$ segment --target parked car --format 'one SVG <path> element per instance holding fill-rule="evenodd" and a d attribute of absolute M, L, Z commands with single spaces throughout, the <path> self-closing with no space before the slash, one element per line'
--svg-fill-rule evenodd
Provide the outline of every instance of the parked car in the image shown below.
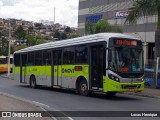
<path fill-rule="evenodd" d="M 145 68 L 144 71 L 145 75 L 144 73 L 145 86 L 148 87 L 150 87 L 152 85 L 154 78 L 155 80 L 154 74 L 155 76 L 155 72 L 154 69 L 149 68 L 151 69 L 147 68 Z M 160 69 L 158 72 L 158 76 L 157 85 L 156 87 L 160 87 Z"/>

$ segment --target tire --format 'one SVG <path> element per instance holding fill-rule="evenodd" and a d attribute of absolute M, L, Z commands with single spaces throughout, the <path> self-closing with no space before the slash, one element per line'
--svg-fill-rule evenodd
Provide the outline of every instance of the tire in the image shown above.
<path fill-rule="evenodd" d="M 86 81 L 87 80 L 81 80 L 79 84 L 78 90 L 80 94 L 80 95 L 87 96 L 89 94 L 88 85 Z"/>
<path fill-rule="evenodd" d="M 106 95 L 110 97 L 116 96 L 114 95 L 118 92 L 107 92 Z"/>
<path fill-rule="evenodd" d="M 36 82 L 36 80 L 34 76 L 32 76 L 30 80 L 30 84 L 31 88 L 35 88 L 34 89 L 37 87 Z"/>

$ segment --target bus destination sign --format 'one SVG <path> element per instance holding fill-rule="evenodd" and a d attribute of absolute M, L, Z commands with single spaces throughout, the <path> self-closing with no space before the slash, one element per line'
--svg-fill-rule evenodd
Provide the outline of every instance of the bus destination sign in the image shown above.
<path fill-rule="evenodd" d="M 118 45 L 124 45 L 133 46 L 137 46 L 138 45 L 137 41 L 131 40 L 123 40 L 119 39 L 115 41 L 115 44 Z"/>

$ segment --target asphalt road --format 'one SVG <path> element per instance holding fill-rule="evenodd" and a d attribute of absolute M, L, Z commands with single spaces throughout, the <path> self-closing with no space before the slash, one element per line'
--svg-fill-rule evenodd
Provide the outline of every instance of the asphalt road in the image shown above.
<path fill-rule="evenodd" d="M 114 98 L 110 98 L 105 95 L 101 94 L 94 94 L 90 96 L 87 97 L 78 95 L 72 91 L 62 90 L 55 90 L 48 88 L 43 87 L 37 89 L 33 89 L 28 86 L 24 85 L 20 85 L 19 81 L 17 80 L 11 80 L 6 78 L 0 77 L 0 92 L 2 92 L 16 96 L 25 99 L 41 104 L 44 104 L 45 109 L 49 110 L 50 111 L 56 110 L 63 111 L 160 111 L 160 99 L 152 98 L 137 96 L 122 94 L 117 94 Z M 96 118 L 98 117 L 93 118 L 89 117 L 90 118 L 81 118 L 83 117 L 78 118 L 73 117 L 73 119 L 85 119 L 90 120 L 105 119 L 109 120 L 109 119 L 113 120 L 117 120 L 122 119 L 122 118 L 115 117 L 111 118 L 112 117 L 102 118 Z M 158 118 L 144 117 L 140 118 L 134 117 L 123 117 L 123 119 L 124 120 L 139 120 L 139 119 L 143 120 L 160 119 Z"/>

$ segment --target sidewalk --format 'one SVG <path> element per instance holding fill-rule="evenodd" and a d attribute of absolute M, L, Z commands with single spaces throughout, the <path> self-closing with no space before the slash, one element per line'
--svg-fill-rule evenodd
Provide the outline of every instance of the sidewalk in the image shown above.
<path fill-rule="evenodd" d="M 128 93 L 126 94 L 134 95 L 147 97 L 158 98 L 160 99 L 160 89 L 150 88 L 145 88 L 144 91 L 137 93 Z"/>
<path fill-rule="evenodd" d="M 30 103 L 26 101 L 23 101 L 21 100 L 8 95 L 6 95 L 2 93 L 0 93 L 0 116 L 2 116 L 2 112 L 4 111 L 8 112 L 12 111 L 15 112 L 19 111 L 17 112 L 26 112 L 28 111 L 30 113 L 36 113 L 36 111 L 38 112 L 42 112 L 46 114 L 47 114 L 47 112 L 43 110 L 40 106 L 36 106 L 35 104 Z M 27 120 L 53 120 L 53 118 L 49 117 L 14 117 L 16 118 L 12 117 L 4 117 L 0 118 L 2 120 L 22 120 L 20 119 Z M 48 114 L 47 116 L 49 116 Z"/>

